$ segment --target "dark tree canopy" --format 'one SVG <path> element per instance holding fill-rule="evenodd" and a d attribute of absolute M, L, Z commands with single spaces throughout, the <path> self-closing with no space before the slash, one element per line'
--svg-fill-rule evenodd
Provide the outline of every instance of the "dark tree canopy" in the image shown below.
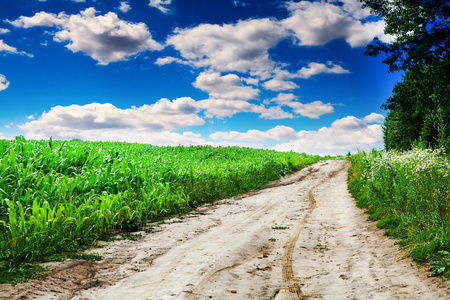
<path fill-rule="evenodd" d="M 375 56 L 383 52 L 386 56 L 383 62 L 388 65 L 390 71 L 407 70 L 424 64 L 428 65 L 438 63 L 444 59 L 448 59 L 448 54 L 450 47 L 450 1 L 446 0 L 357 0 L 363 3 L 363 7 L 367 7 L 371 9 L 372 13 L 386 20 L 385 33 L 393 35 L 395 39 L 394 43 L 387 44 L 375 38 L 373 42 L 366 47 L 366 55 Z"/>
<path fill-rule="evenodd" d="M 376 38 L 367 46 L 365 54 L 371 56 L 376 56 L 382 53 L 385 55 L 383 62 L 389 66 L 389 72 L 404 71 L 403 81 L 396 84 L 390 97 L 382 107 L 389 111 L 384 126 L 384 140 L 386 149 L 408 149 L 418 143 L 428 147 L 442 147 L 450 152 L 450 1 L 438 0 L 357 0 L 363 3 L 363 7 L 371 8 L 372 12 L 386 21 L 385 33 L 395 36 L 395 41 L 391 43 L 385 43 Z"/>

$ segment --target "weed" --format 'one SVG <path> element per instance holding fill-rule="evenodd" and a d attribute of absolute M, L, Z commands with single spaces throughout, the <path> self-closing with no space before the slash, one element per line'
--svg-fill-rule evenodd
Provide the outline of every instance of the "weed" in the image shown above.
<path fill-rule="evenodd" d="M 275 230 L 280 230 L 289 229 L 289 226 L 272 226 L 271 228 Z"/>
<path fill-rule="evenodd" d="M 373 151 L 369 153 L 361 152 L 350 157 L 352 165 L 349 171 L 349 188 L 357 202 L 358 206 L 366 208 L 370 220 L 378 221 L 377 226 L 386 229 L 385 234 L 401 240 L 396 243 L 407 248 L 412 258 L 418 262 L 432 265 L 429 276 L 442 275 L 450 277 L 450 259 L 449 255 L 450 247 L 450 195 L 448 189 L 450 185 L 450 162 L 441 150 L 414 149 L 407 152 L 385 151 Z"/>

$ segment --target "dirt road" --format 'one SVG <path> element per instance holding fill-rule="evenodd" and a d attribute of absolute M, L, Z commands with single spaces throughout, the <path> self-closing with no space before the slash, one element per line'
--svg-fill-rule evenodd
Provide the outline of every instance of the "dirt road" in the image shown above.
<path fill-rule="evenodd" d="M 325 161 L 313 165 L 295 174 L 289 176 L 259 191 L 200 208 L 189 215 L 173 218 L 145 233 L 137 241 L 125 240 L 110 243 L 94 251 L 102 253 L 103 259 L 99 262 L 69 261 L 55 265 L 56 269 L 47 280 L 40 282 L 35 281 L 14 286 L 0 285 L 0 298 L 15 299 L 155 299 L 381 299 L 450 299 L 450 285 L 437 278 L 427 278 L 425 270 L 420 269 L 383 235 L 359 208 L 355 207 L 354 201 L 347 191 L 346 184 L 348 161 Z"/>

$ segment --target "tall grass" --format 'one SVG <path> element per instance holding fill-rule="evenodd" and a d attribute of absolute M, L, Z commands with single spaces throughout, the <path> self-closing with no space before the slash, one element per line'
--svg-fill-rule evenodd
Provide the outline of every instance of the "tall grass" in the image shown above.
<path fill-rule="evenodd" d="M 351 157 L 352 165 L 349 172 L 349 187 L 357 202 L 358 206 L 366 208 L 370 220 L 378 220 L 377 227 L 388 229 L 384 233 L 400 240 L 398 244 L 407 248 L 413 259 L 419 262 L 432 265 L 430 275 L 450 275 L 450 161 L 441 150 L 427 150 L 415 149 L 404 153 L 392 151 L 373 151 L 369 153 L 362 152 Z"/>
<path fill-rule="evenodd" d="M 0 270 L 11 272 L 23 263 L 49 259 L 56 254 L 78 250 L 84 246 L 94 245 L 98 240 L 119 229 L 136 230 L 148 220 L 154 221 L 169 215 L 186 211 L 201 204 L 241 193 L 261 186 L 284 175 L 317 161 L 319 157 L 291 152 L 287 153 L 238 147 L 215 148 L 210 146 L 184 147 L 158 147 L 150 145 L 104 142 L 97 142 L 28 141 L 20 137 L 12 141 L 0 140 Z"/>

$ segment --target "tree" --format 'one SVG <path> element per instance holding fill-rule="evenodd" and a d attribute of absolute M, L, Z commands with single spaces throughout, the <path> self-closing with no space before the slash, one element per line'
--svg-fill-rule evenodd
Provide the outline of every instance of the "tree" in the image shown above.
<path fill-rule="evenodd" d="M 449 24 L 450 14 L 450 2 L 447 0 L 357 0 L 363 3 L 363 7 L 371 8 L 372 13 L 384 19 L 386 23 L 385 29 L 385 33 L 395 36 L 395 41 L 391 43 L 385 43 L 376 38 L 366 47 L 366 54 L 370 56 L 376 56 L 383 52 L 387 57 L 382 61 L 387 64 L 390 72 L 401 70 L 405 71 L 423 65 L 433 65 L 442 61 L 448 58 L 450 46 L 450 28 Z"/>
<path fill-rule="evenodd" d="M 376 38 L 367 46 L 365 54 L 371 56 L 377 56 L 382 53 L 385 55 L 383 62 L 389 66 L 389 72 L 404 71 L 403 81 L 396 84 L 392 95 L 382 107 L 389 111 L 384 127 L 384 140 L 386 149 L 409 149 L 413 144 L 419 142 L 428 147 L 443 147 L 450 151 L 450 2 L 442 0 L 357 0 L 363 3 L 363 7 L 371 8 L 372 13 L 386 20 L 385 33 L 393 35 L 395 39 L 392 43 L 385 43 Z"/>
<path fill-rule="evenodd" d="M 384 140 L 386 149 L 409 149 L 414 142 L 419 142 L 424 145 L 430 147 L 443 147 L 449 149 L 448 138 L 450 135 L 450 93 L 450 63 L 448 62 L 437 67 L 423 66 L 419 69 L 408 70 L 403 77 L 403 80 L 395 85 L 392 92 L 392 96 L 388 98 L 382 108 L 388 110 L 389 112 L 384 125 Z"/>

